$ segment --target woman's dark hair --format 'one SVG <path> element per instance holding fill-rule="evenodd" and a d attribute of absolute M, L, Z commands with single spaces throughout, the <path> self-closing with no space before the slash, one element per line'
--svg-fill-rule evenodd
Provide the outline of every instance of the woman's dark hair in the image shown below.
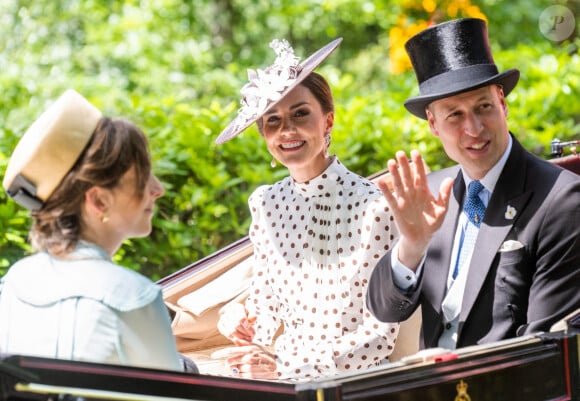
<path fill-rule="evenodd" d="M 320 104 L 323 113 L 334 112 L 334 103 L 332 93 L 329 84 L 323 76 L 315 72 L 311 72 L 300 84 L 310 90 L 310 91 Z M 259 131 L 262 132 L 263 122 L 261 117 L 257 121 Z"/>
<path fill-rule="evenodd" d="M 110 189 L 115 187 L 121 178 L 131 167 L 135 168 L 138 196 L 143 196 L 150 174 L 151 164 L 146 137 L 140 129 L 127 120 L 103 117 L 99 122 L 87 146 L 74 165 L 41 209 L 32 213 L 33 221 L 30 237 L 33 248 L 39 251 L 47 251 L 54 255 L 70 252 L 76 245 L 80 238 L 81 224 L 81 209 L 86 191 L 94 185 Z"/>

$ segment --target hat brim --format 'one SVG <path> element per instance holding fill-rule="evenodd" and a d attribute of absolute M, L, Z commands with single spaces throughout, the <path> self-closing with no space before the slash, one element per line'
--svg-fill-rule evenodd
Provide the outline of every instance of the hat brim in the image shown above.
<path fill-rule="evenodd" d="M 433 101 L 462 93 L 477 89 L 489 85 L 496 84 L 502 86 L 505 97 L 514 89 L 518 82 L 520 74 L 519 70 L 515 69 L 511 69 L 483 80 L 476 81 L 467 87 L 453 88 L 453 80 L 451 75 L 449 78 L 449 90 L 433 94 L 423 95 L 407 99 L 404 104 L 405 107 L 409 112 L 418 117 L 426 120 L 427 116 L 425 110 L 428 105 Z"/>
<path fill-rule="evenodd" d="M 280 98 L 276 101 L 271 102 L 262 113 L 247 121 L 242 125 L 238 125 L 235 119 L 223 130 L 215 141 L 216 144 L 221 144 L 237 136 L 260 118 L 270 109 L 274 106 L 281 100 L 291 91 L 297 86 L 315 69 L 339 46 L 343 39 L 341 38 L 337 38 L 311 55 L 300 64 L 301 70 L 295 81 L 281 92 Z"/>

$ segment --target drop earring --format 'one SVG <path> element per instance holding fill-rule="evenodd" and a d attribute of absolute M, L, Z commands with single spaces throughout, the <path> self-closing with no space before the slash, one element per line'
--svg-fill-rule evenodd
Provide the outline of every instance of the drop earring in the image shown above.
<path fill-rule="evenodd" d="M 325 151 L 325 156 L 328 157 L 329 155 L 329 149 L 331 142 L 331 135 L 330 131 L 327 131 L 325 134 L 325 146 L 326 144 Z"/>
<path fill-rule="evenodd" d="M 276 161 L 276 160 L 277 159 L 273 158 L 270 163 L 271 168 L 275 168 L 277 164 Z"/>
<path fill-rule="evenodd" d="M 325 134 L 325 138 L 326 148 L 328 149 L 331 143 L 332 136 L 330 131 L 327 131 Z"/>

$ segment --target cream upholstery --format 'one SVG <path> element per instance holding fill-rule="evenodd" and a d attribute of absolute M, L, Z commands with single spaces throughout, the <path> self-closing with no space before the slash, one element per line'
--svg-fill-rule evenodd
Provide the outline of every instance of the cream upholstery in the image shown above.
<path fill-rule="evenodd" d="M 414 354 L 419 351 L 419 339 L 422 319 L 421 316 L 421 308 L 419 307 L 411 316 L 410 318 L 405 321 L 401 322 L 401 324 L 394 351 L 389 358 L 390 363 L 398 361 L 403 357 Z"/>

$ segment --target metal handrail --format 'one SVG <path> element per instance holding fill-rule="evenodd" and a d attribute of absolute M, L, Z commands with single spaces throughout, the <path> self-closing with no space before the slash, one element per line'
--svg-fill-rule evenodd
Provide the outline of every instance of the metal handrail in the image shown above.
<path fill-rule="evenodd" d="M 580 144 L 580 140 L 565 141 L 565 142 L 558 140 L 560 139 L 555 139 L 551 141 L 551 157 L 559 157 L 563 156 L 564 149 L 570 147 L 573 153 L 576 154 L 575 146 Z"/>

